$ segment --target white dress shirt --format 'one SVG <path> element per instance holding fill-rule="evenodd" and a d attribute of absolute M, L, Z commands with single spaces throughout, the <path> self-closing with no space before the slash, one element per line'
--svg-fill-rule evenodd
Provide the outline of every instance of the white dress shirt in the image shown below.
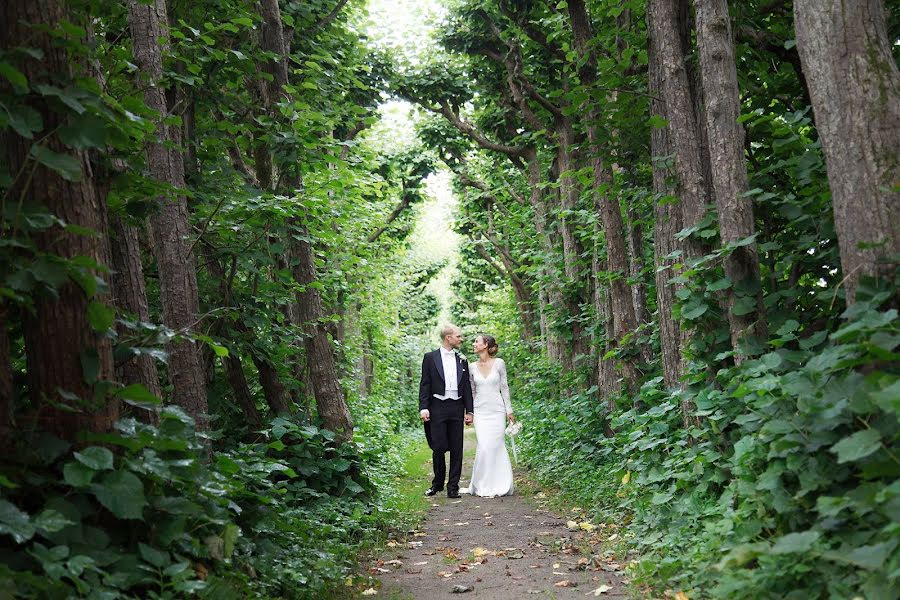
<path fill-rule="evenodd" d="M 441 347 L 440 350 L 444 376 L 445 386 L 445 391 L 444 395 L 434 394 L 435 398 L 442 400 L 450 399 L 459 400 L 460 398 L 457 379 L 457 362 L 455 352 Z"/>

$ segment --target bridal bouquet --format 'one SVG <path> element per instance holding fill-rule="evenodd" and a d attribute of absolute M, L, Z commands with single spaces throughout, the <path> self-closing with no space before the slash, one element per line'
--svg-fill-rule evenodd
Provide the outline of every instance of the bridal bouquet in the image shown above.
<path fill-rule="evenodd" d="M 514 461 L 517 465 L 517 451 L 515 443 L 515 436 L 521 431 L 522 427 L 522 423 L 520 421 L 516 421 L 513 423 L 508 424 L 505 430 L 506 435 L 510 438 L 510 441 L 512 446 Z"/>

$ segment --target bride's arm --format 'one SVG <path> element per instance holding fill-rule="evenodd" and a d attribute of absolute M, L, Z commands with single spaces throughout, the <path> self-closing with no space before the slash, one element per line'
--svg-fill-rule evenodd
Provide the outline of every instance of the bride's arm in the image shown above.
<path fill-rule="evenodd" d="M 498 368 L 500 379 L 500 390 L 507 415 L 511 415 L 513 411 L 511 404 L 509 387 L 508 385 L 505 361 L 502 359 L 496 359 L 500 361 Z"/>

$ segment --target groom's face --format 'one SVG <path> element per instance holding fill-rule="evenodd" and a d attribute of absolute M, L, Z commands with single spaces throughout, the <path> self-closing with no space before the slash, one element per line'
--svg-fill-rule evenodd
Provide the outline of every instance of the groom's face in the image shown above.
<path fill-rule="evenodd" d="M 463 340 L 462 333 L 458 330 L 446 335 L 446 339 L 449 346 L 454 349 L 458 349 L 461 345 Z"/>

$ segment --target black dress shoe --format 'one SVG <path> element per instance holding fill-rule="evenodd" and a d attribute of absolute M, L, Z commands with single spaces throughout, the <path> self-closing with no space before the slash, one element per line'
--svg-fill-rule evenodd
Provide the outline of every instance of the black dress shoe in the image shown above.
<path fill-rule="evenodd" d="M 460 492 L 456 491 L 448 491 L 447 496 L 449 498 L 453 499 L 457 499 L 461 498 Z"/>
<path fill-rule="evenodd" d="M 437 489 L 432 487 L 427 490 L 426 490 L 424 494 L 426 497 L 430 497 L 434 496 L 439 492 L 443 490 L 441 489 Z"/>

